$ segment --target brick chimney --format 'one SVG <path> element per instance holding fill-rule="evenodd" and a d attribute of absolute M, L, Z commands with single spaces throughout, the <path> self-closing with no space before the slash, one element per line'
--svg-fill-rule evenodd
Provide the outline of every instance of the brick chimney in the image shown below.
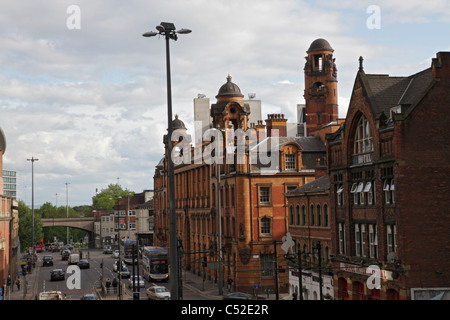
<path fill-rule="evenodd" d="M 439 52 L 436 54 L 436 58 L 432 58 L 432 72 L 433 78 L 450 77 L 450 52 Z"/>
<path fill-rule="evenodd" d="M 284 118 L 284 114 L 268 114 L 268 119 L 266 119 L 267 136 L 270 137 L 272 136 L 272 129 L 274 130 L 278 130 L 278 137 L 286 137 L 287 135 L 287 128 L 286 124 L 288 120 Z M 273 134 L 276 135 L 275 131 Z"/>

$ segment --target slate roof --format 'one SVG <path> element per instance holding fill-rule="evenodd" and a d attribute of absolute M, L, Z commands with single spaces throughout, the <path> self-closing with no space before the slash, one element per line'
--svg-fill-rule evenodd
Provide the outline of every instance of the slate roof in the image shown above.
<path fill-rule="evenodd" d="M 330 180 L 328 175 L 326 175 L 318 178 L 313 181 L 303 185 L 297 188 L 286 193 L 287 196 L 293 196 L 306 193 L 310 193 L 325 192 L 330 189 Z"/>
<path fill-rule="evenodd" d="M 395 76 L 393 77 L 383 74 L 365 74 L 364 72 L 360 72 L 361 79 L 364 84 L 365 89 L 369 96 L 370 103 L 375 115 L 376 115 L 382 112 L 388 117 L 390 116 L 390 108 L 401 105 L 407 108 L 415 103 L 425 92 L 433 81 L 432 72 L 431 68 L 426 69 L 410 76 L 400 77 Z"/>

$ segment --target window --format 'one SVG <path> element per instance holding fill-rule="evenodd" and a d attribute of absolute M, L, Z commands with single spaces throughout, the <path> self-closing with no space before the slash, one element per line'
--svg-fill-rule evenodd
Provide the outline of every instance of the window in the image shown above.
<path fill-rule="evenodd" d="M 288 170 L 294 170 L 296 169 L 295 160 L 295 154 L 286 154 L 285 157 L 285 169 Z"/>
<path fill-rule="evenodd" d="M 366 255 L 366 225 L 364 224 L 355 224 L 355 249 L 356 256 L 360 256 L 365 257 Z"/>
<path fill-rule="evenodd" d="M 306 206 L 304 205 L 303 204 L 301 209 L 302 215 L 302 225 L 305 226 L 306 224 L 307 217 L 306 216 Z"/>
<path fill-rule="evenodd" d="M 387 248 L 388 253 L 395 252 L 397 252 L 397 245 L 396 240 L 397 234 L 396 229 L 396 225 L 387 225 Z"/>
<path fill-rule="evenodd" d="M 266 217 L 263 217 L 261 220 L 261 234 L 266 235 L 272 234 L 271 233 L 271 222 L 270 218 Z"/>
<path fill-rule="evenodd" d="M 360 154 L 364 153 L 373 152 L 373 140 L 368 120 L 365 116 L 362 116 L 358 123 L 354 139 L 354 147 L 353 154 Z"/>
<path fill-rule="evenodd" d="M 341 254 L 345 254 L 345 234 L 344 225 L 343 223 L 339 223 L 338 226 L 338 233 L 339 249 L 339 253 Z"/>
<path fill-rule="evenodd" d="M 289 207 L 289 224 L 292 225 L 294 224 L 294 218 L 293 207 L 291 204 Z"/>
<path fill-rule="evenodd" d="M 394 204 L 395 202 L 394 195 L 394 191 L 395 189 L 393 179 L 390 179 L 388 178 L 384 180 L 383 189 L 385 196 L 385 203 L 388 204 Z"/>
<path fill-rule="evenodd" d="M 326 204 L 325 203 L 323 208 L 324 222 L 324 227 L 328 227 L 329 225 L 329 220 L 328 205 Z"/>
<path fill-rule="evenodd" d="M 338 206 L 342 206 L 344 204 L 343 189 L 343 185 L 341 184 L 339 185 L 337 185 L 337 192 L 336 190 L 337 198 L 337 202 Z"/>
<path fill-rule="evenodd" d="M 314 206 L 315 205 L 311 204 L 310 209 L 310 225 L 313 226 L 315 225 L 315 219 Z"/>
<path fill-rule="evenodd" d="M 321 226 L 322 224 L 322 216 L 321 207 L 319 203 L 317 206 L 317 226 Z"/>
<path fill-rule="evenodd" d="M 374 204 L 374 200 L 373 185 L 371 181 L 367 182 L 364 188 L 364 193 L 368 194 L 367 195 L 367 204 L 370 205 Z"/>
<path fill-rule="evenodd" d="M 269 204 L 271 203 L 270 192 L 270 187 L 260 187 L 260 204 Z"/>
<path fill-rule="evenodd" d="M 369 243 L 370 253 L 370 257 L 373 258 L 377 259 L 378 257 L 378 249 L 377 234 L 376 225 L 371 225 L 373 224 L 369 225 Z"/>
<path fill-rule="evenodd" d="M 298 204 L 296 207 L 296 224 L 299 225 L 300 225 L 300 207 Z"/>
<path fill-rule="evenodd" d="M 266 277 L 272 277 L 273 275 L 274 263 L 274 259 L 273 254 L 260 254 L 260 262 L 261 272 L 261 276 Z"/>

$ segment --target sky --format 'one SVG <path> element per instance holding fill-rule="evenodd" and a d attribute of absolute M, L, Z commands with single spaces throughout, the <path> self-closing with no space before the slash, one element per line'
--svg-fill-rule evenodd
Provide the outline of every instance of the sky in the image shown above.
<path fill-rule="evenodd" d="M 319 38 L 325 38 L 334 50 L 338 72 L 339 117 L 345 118 L 360 57 L 364 58 L 365 73 L 407 76 L 430 67 L 432 58 L 440 51 L 450 51 L 450 0 L 313 1 L 291 0 L 167 0 L 163 1 L 145 0 L 96 0 L 0 0 L 0 125 L 6 137 L 7 145 L 3 159 L 3 169 L 17 171 L 17 198 L 31 206 L 32 190 L 32 162 L 26 159 L 37 158 L 33 163 L 35 208 L 47 202 L 57 205 L 91 205 L 93 196 L 110 185 L 118 183 L 122 188 L 137 192 L 153 189 L 154 169 L 164 153 L 163 137 L 167 129 L 167 109 L 165 40 L 161 37 L 144 38 L 142 33 L 153 30 L 162 22 L 173 22 L 177 29 L 188 28 L 192 33 L 179 36 L 177 41 L 170 41 L 171 75 L 173 115 L 178 114 L 189 130 L 194 131 L 193 100 L 203 93 L 213 103 L 220 87 L 225 83 L 228 74 L 246 97 L 253 92 L 261 102 L 263 117 L 271 113 L 284 113 L 291 123 L 296 117 L 296 105 L 304 103 L 304 58 L 311 42 Z"/>

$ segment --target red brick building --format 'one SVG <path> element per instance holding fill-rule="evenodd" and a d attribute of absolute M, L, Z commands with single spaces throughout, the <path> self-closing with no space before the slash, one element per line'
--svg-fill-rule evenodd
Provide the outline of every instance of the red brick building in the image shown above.
<path fill-rule="evenodd" d="M 262 294 L 266 288 L 275 289 L 277 280 L 274 268 L 276 261 L 281 266 L 286 266 L 281 248 L 282 240 L 288 230 L 287 211 L 284 193 L 299 186 L 314 180 L 316 158 L 325 158 L 325 146 L 319 137 L 286 137 L 286 120 L 283 114 L 269 114 L 265 126 L 260 121 L 257 128 L 248 123 L 249 107 L 244 101 L 239 87 L 228 76 L 226 84 L 222 85 L 210 110 L 213 128 L 221 128 L 224 142 L 222 165 L 218 166 L 216 161 L 209 165 L 203 156 L 200 162 L 196 161 L 194 147 L 183 149 L 183 153 L 191 152 L 193 161 L 188 163 L 182 163 L 175 166 L 175 193 L 177 224 L 177 235 L 181 240 L 184 253 L 183 263 L 185 268 L 199 274 L 205 272 L 210 279 L 218 279 L 218 222 L 220 208 L 222 243 L 223 280 L 232 279 L 236 290 L 252 292 L 256 284 Z M 166 155 L 157 166 L 154 177 L 155 244 L 169 247 L 169 202 L 167 170 L 168 166 L 167 137 L 165 137 Z M 234 131 L 240 129 L 245 132 L 254 128 L 255 136 L 248 136 L 243 152 L 233 151 L 231 157 L 235 161 L 229 161 L 226 146 L 239 147 L 234 137 L 230 137 L 224 129 Z M 268 165 L 259 156 L 257 162 L 252 162 L 249 155 L 262 149 L 267 150 L 271 161 Z M 176 117 L 172 127 L 185 135 L 187 130 L 182 121 Z M 200 149 L 201 157 L 205 152 L 213 141 L 204 141 Z M 287 273 L 279 273 L 279 284 L 287 283 Z M 272 136 L 271 129 L 277 129 L 279 134 Z M 181 145 L 179 140 L 174 142 L 175 149 Z M 206 257 L 207 267 L 203 267 L 202 262 Z M 182 141 L 189 140 L 186 134 Z M 287 286 L 279 289 L 287 291 Z M 220 186 L 218 179 L 220 169 Z"/>
<path fill-rule="evenodd" d="M 365 74 L 362 59 L 355 81 L 345 124 L 336 133 L 327 135 L 327 159 L 331 185 L 330 192 L 333 259 L 335 299 L 415 299 L 426 297 L 430 298 L 442 292 L 447 299 L 450 294 L 450 198 L 449 194 L 450 160 L 450 114 L 448 108 L 450 104 L 450 52 L 439 52 L 432 61 L 430 68 L 409 76 L 397 77 L 379 74 Z M 373 271 L 380 278 L 372 277 Z"/>

